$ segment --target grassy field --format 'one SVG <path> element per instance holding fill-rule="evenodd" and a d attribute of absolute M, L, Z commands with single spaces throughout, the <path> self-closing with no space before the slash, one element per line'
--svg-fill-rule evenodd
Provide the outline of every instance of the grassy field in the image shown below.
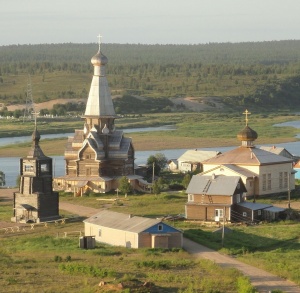
<path fill-rule="evenodd" d="M 211 147 L 232 146 L 241 144 L 236 137 L 237 133 L 245 126 L 244 116 L 240 113 L 231 114 L 213 113 L 173 113 L 171 114 L 157 114 L 138 116 L 125 117 L 116 121 L 116 127 L 119 129 L 125 128 L 148 127 L 163 125 L 174 125 L 176 130 L 156 132 L 148 132 L 132 133 L 125 135 L 132 138 L 134 146 L 136 151 L 149 150 L 174 149 L 179 148 L 198 148 Z M 272 144 L 292 141 L 296 140 L 295 135 L 300 131 L 291 127 L 274 127 L 275 124 L 298 119 L 298 116 L 293 114 L 280 113 L 276 114 L 260 114 L 252 115 L 249 125 L 258 132 L 258 138 L 255 144 Z M 73 121 L 65 120 L 41 121 L 38 125 L 39 132 L 41 133 L 41 145 L 44 153 L 50 156 L 63 154 L 67 138 L 51 140 L 43 139 L 43 134 L 50 133 L 57 133 L 72 132 L 83 127 L 83 120 L 78 119 Z M 29 135 L 33 132 L 33 122 L 22 123 L 20 120 L 18 123 L 1 120 L 0 123 L 0 137 L 8 136 Z M 27 143 L 0 147 L 0 156 L 4 157 L 11 156 L 22 156 L 26 155 L 31 144 Z M 56 147 L 52 148 L 55 142 Z"/>
<path fill-rule="evenodd" d="M 241 291 L 244 286 L 251 288 L 248 280 L 232 269 L 221 269 L 209 261 L 192 259 L 185 251 L 175 249 L 170 251 L 147 249 L 138 250 L 107 246 L 98 244 L 95 250 L 83 250 L 78 248 L 78 241 L 79 231 L 83 231 L 83 223 L 80 221 L 63 224 L 37 225 L 33 231 L 28 227 L 23 231 L 6 233 L 0 229 L 1 246 L 0 253 L 0 268 L 2 273 L 0 277 L 0 285 L 5 287 L 7 292 L 69 292 L 78 288 L 83 292 L 115 292 L 118 283 L 123 282 L 124 287 L 122 292 L 183 292 L 187 293 L 198 292 L 255 292 L 253 291 Z M 299 223 L 290 221 L 249 226 L 228 226 L 233 232 L 225 235 L 224 247 L 222 247 L 221 233 L 213 233 L 215 226 L 204 226 L 200 223 L 180 221 L 173 221 L 169 223 L 184 231 L 184 235 L 200 243 L 226 254 L 233 255 L 240 260 L 271 272 L 300 284 L 300 272 L 298 264 L 300 260 L 299 231 Z M 151 217 L 168 215 L 172 210 L 172 214 L 183 213 L 186 200 L 185 192 L 172 192 L 156 195 L 130 195 L 126 198 L 119 194 L 119 201 L 113 205 L 108 201 L 98 201 L 97 198 L 105 199 L 116 198 L 117 194 L 93 195 L 75 198 L 71 195 L 66 194 L 61 196 L 59 200 L 97 208 L 108 207 L 115 211 Z M 0 219 L 9 221 L 11 210 L 11 204 L 8 200 L 0 204 Z M 152 291 L 142 291 L 143 287 L 133 290 L 146 281 L 152 283 Z M 98 288 L 99 281 L 104 281 L 108 284 Z M 64 211 L 60 211 L 61 215 L 68 217 L 72 216 Z M 126 285 L 132 289 L 126 291 Z M 65 232 L 69 235 L 66 239 Z"/>

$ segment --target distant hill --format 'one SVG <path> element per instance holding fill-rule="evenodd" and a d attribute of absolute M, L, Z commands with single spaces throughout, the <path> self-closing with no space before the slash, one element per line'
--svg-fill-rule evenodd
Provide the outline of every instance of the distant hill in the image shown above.
<path fill-rule="evenodd" d="M 131 95 L 154 98 L 169 98 L 174 99 L 189 97 L 199 98 L 210 97 L 218 98 L 231 107 L 262 107 L 267 103 L 269 107 L 283 107 L 287 108 L 300 106 L 299 94 L 300 58 L 300 40 L 239 43 L 214 43 L 194 45 L 152 45 L 130 44 L 101 44 L 101 50 L 108 58 L 107 75 L 110 87 L 113 95 Z M 0 101 L 7 105 L 14 104 L 25 104 L 28 76 L 30 74 L 34 101 L 39 103 L 56 99 L 85 99 L 88 93 L 93 69 L 89 59 L 97 52 L 98 46 L 94 44 L 49 44 L 0 46 Z"/>

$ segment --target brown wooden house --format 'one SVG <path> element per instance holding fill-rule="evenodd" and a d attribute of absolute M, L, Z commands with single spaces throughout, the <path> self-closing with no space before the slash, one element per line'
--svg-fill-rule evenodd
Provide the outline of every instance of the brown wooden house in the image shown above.
<path fill-rule="evenodd" d="M 228 221 L 232 220 L 233 207 L 237 204 L 244 201 L 243 193 L 247 191 L 241 178 L 237 176 L 232 176 L 214 175 L 208 176 L 197 175 L 193 176 L 186 191 L 188 194 L 188 201 L 185 206 L 185 210 L 186 218 L 191 220 L 214 221 L 218 222 L 224 220 L 224 218 Z"/>

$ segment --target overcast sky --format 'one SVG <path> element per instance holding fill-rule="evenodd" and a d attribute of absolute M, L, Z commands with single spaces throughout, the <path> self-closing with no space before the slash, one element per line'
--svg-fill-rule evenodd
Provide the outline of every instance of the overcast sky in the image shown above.
<path fill-rule="evenodd" d="M 237 42 L 300 39 L 300 0 L 188 0 L 182 1 L 174 0 L 60 0 L 0 0 L 0 45 L 19 44 L 64 43 L 86 43 L 97 42 L 97 36 L 99 32 L 103 37 L 101 42 L 108 43 L 175 44 L 195 44 L 213 42 Z"/>

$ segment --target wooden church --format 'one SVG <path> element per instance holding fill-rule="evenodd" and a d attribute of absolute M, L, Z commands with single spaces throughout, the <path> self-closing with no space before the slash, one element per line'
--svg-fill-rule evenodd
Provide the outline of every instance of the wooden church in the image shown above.
<path fill-rule="evenodd" d="M 13 203 L 13 216 L 11 219 L 12 222 L 21 222 L 25 223 L 30 222 L 37 222 L 51 221 L 60 218 L 59 213 L 59 197 L 58 192 L 54 192 L 52 188 L 52 158 L 45 156 L 39 145 L 40 135 L 37 129 L 36 122 L 35 124 L 35 129 L 32 135 L 32 141 L 33 141 L 31 149 L 26 157 L 20 159 L 20 179 L 19 192 L 14 192 Z"/>
<path fill-rule="evenodd" d="M 83 129 L 75 130 L 74 137 L 69 137 L 64 154 L 66 167 L 65 165 L 66 175 L 54 179 L 54 188 L 57 190 L 63 190 L 72 192 L 78 196 L 89 191 L 100 192 L 104 193 L 118 187 L 118 181 L 121 176 L 126 176 L 133 186 L 138 185 L 138 180 L 143 177 L 134 175 L 134 150 L 131 138 L 124 137 L 122 130 L 116 130 L 114 122 L 117 117 L 114 108 L 107 80 L 105 71 L 108 60 L 101 52 L 99 42 L 99 51 L 92 57 L 91 62 L 94 67 L 94 72 L 85 111 Z"/>

